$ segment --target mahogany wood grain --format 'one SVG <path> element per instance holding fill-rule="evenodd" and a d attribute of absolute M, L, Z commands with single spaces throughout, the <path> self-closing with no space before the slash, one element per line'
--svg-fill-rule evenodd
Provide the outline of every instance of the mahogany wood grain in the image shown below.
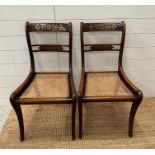
<path fill-rule="evenodd" d="M 27 42 L 29 51 L 30 59 L 30 64 L 31 70 L 30 68 L 30 73 L 25 81 L 11 94 L 10 99 L 11 104 L 14 109 L 16 113 L 19 125 L 20 131 L 20 140 L 23 141 L 24 139 L 24 123 L 21 109 L 20 105 L 28 105 L 39 104 L 40 106 L 43 104 L 72 104 L 72 119 L 71 117 L 72 123 L 72 138 L 74 141 L 75 137 L 75 120 L 76 102 L 76 97 L 77 97 L 73 79 L 72 62 L 72 23 L 32 23 L 26 22 L 26 25 L 25 29 Z M 28 88 L 33 79 L 36 74 L 56 74 L 54 73 L 59 74 L 64 74 L 62 73 L 68 74 L 69 92 L 69 97 L 65 98 L 64 97 L 54 98 L 20 98 L 21 94 Z M 51 52 L 49 51 L 62 52 L 66 52 L 68 53 L 69 61 L 69 72 L 41 72 L 39 73 L 35 71 L 35 61 L 34 56 L 35 52 Z M 37 44 L 33 45 L 31 42 L 30 32 L 31 33 L 33 32 L 37 33 L 48 32 L 64 32 L 68 33 L 69 37 L 69 39 L 68 44 L 64 45 L 54 44 Z"/>
<path fill-rule="evenodd" d="M 125 74 L 123 70 L 122 59 L 123 59 L 123 55 L 125 40 L 125 30 L 126 32 L 125 22 L 117 23 L 85 23 L 81 22 L 80 26 L 80 30 L 81 50 L 81 79 L 78 93 L 78 97 L 79 117 L 79 138 L 82 138 L 82 118 L 83 112 L 82 107 L 83 109 L 83 103 L 94 102 L 133 102 L 132 107 L 130 112 L 129 125 L 129 131 L 128 133 L 131 138 L 133 134 L 133 128 L 134 118 L 139 105 L 140 105 L 141 101 L 142 101 L 143 95 L 142 91 L 137 88 L 128 78 Z M 132 92 L 133 96 L 85 96 L 86 82 L 86 75 L 89 73 L 104 73 L 104 71 L 102 72 L 86 72 L 85 69 L 85 52 L 90 52 L 94 51 L 117 51 L 119 52 L 118 63 L 118 70 L 116 71 L 105 71 L 105 73 L 114 73 L 114 72 L 118 74 L 121 80 L 130 91 Z M 121 40 L 120 44 L 110 44 L 112 43 L 106 44 L 84 44 L 84 37 L 86 32 L 92 33 L 91 32 L 94 31 L 120 31 L 121 33 Z M 117 46 L 117 50 L 116 47 L 113 46 Z"/>

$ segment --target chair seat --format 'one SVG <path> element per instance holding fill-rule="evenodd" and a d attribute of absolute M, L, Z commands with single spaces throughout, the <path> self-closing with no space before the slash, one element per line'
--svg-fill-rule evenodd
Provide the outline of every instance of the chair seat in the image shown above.
<path fill-rule="evenodd" d="M 102 73 L 87 73 L 86 76 L 86 82 L 85 97 L 133 97 L 133 95 L 132 93 L 123 82 L 117 72 L 106 72 Z"/>
<path fill-rule="evenodd" d="M 55 98 L 68 98 L 69 96 L 69 85 L 68 74 L 55 74 L 47 73 L 43 74 L 39 73 L 40 74 L 36 74 L 34 78 L 28 87 L 19 98 L 22 99 L 38 99 Z"/>

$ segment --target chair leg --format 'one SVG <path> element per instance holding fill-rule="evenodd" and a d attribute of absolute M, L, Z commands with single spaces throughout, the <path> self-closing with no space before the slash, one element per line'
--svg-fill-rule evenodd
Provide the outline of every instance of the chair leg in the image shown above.
<path fill-rule="evenodd" d="M 141 100 L 135 100 L 132 105 L 130 113 L 129 122 L 129 132 L 128 133 L 129 137 L 132 137 L 133 135 L 133 128 L 135 115 L 138 108 L 141 102 Z"/>
<path fill-rule="evenodd" d="M 18 120 L 20 132 L 20 140 L 23 141 L 24 139 L 24 125 L 22 111 L 20 105 L 14 104 L 12 104 L 12 106 L 16 114 Z"/>
<path fill-rule="evenodd" d="M 80 98 L 78 98 L 78 103 L 79 117 L 79 138 L 82 139 L 82 118 L 83 112 L 82 107 L 83 109 L 82 104 L 82 102 Z"/>
<path fill-rule="evenodd" d="M 76 99 L 74 99 L 72 106 L 72 140 L 75 140 L 75 120 L 76 116 L 75 118 L 76 114 Z"/>

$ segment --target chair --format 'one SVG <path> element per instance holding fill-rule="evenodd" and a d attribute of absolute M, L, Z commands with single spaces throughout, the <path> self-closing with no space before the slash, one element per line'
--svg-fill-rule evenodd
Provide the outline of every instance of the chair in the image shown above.
<path fill-rule="evenodd" d="M 81 79 L 78 93 L 78 97 L 79 119 L 79 138 L 82 138 L 82 123 L 83 107 L 83 103 L 94 102 L 121 102 L 128 101 L 133 102 L 132 105 L 130 113 L 129 122 L 129 129 L 128 133 L 129 137 L 132 137 L 133 133 L 133 128 L 134 118 L 137 110 L 142 100 L 143 96 L 142 92 L 135 86 L 130 81 L 125 74 L 123 70 L 122 61 L 123 53 L 125 38 L 125 24 L 124 22 L 118 23 L 85 23 L 81 22 L 81 27 L 80 31 L 81 35 L 81 52 L 82 62 Z M 111 52 L 117 51 L 119 55 L 118 60 L 118 70 L 114 71 L 94 72 L 87 72 L 85 68 L 85 59 L 86 55 L 85 54 L 89 52 L 98 52 L 96 51 L 101 51 L 105 52 L 106 51 L 108 52 L 113 51 Z M 86 44 L 84 43 L 84 39 L 86 32 L 93 34 L 91 33 L 95 31 L 107 31 L 103 33 L 108 33 L 110 30 L 110 33 L 118 33 L 118 31 L 121 35 L 121 39 L 119 44 Z"/>
<path fill-rule="evenodd" d="M 16 113 L 19 125 L 20 131 L 20 140 L 23 141 L 24 139 L 24 125 L 22 113 L 20 104 L 21 105 L 28 105 L 39 104 L 40 106 L 43 104 L 72 104 L 72 138 L 74 141 L 75 137 L 75 122 L 76 100 L 76 92 L 73 80 L 72 65 L 72 25 L 71 23 L 65 24 L 67 23 L 31 23 L 27 22 L 25 30 L 26 30 L 26 37 L 30 56 L 31 68 L 30 72 L 26 80 L 11 94 L 10 99 L 11 104 Z M 69 71 L 67 72 L 36 72 L 36 68 L 34 54 L 38 52 L 60 52 L 62 53 L 67 52 L 69 57 Z M 66 33 L 69 35 L 69 39 L 68 44 L 32 44 L 31 40 L 32 38 L 30 34 L 33 32 L 42 35 L 42 32 L 53 32 Z"/>

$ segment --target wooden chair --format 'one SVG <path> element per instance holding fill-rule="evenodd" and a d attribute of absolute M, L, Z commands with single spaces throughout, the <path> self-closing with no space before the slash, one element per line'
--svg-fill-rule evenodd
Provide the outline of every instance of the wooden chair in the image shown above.
<path fill-rule="evenodd" d="M 24 126 L 22 113 L 20 104 L 21 105 L 28 105 L 39 104 L 40 106 L 43 104 L 72 104 L 72 138 L 74 141 L 75 137 L 75 122 L 76 100 L 76 92 L 73 80 L 72 65 L 72 25 L 71 23 L 65 24 L 67 23 L 31 23 L 27 22 L 26 25 L 26 35 L 29 52 L 30 56 L 31 68 L 30 72 L 26 80 L 14 91 L 10 97 L 10 101 L 13 108 L 14 109 L 17 116 L 20 130 L 20 140 L 23 141 L 24 139 Z M 61 53 L 67 52 L 69 57 L 69 72 L 36 72 L 35 68 L 35 64 L 34 53 L 36 53 L 37 52 L 63 52 Z M 69 43 L 64 45 L 60 44 L 33 44 L 31 43 L 31 39 L 32 39 L 30 34 L 31 32 L 40 33 L 41 36 L 43 34 L 40 32 L 60 32 L 58 33 L 64 32 L 68 34 L 69 34 Z"/>
<path fill-rule="evenodd" d="M 79 119 L 79 137 L 82 138 L 82 124 L 83 104 L 81 103 L 92 102 L 120 102 L 129 101 L 133 102 L 132 105 L 130 113 L 129 124 L 129 131 L 128 133 L 131 138 L 133 133 L 133 128 L 134 118 L 137 110 L 142 100 L 143 96 L 142 92 L 135 86 L 130 81 L 125 74 L 123 70 L 122 61 L 123 52 L 125 39 L 125 24 L 124 22 L 118 23 L 85 23 L 81 22 L 81 49 L 82 65 L 81 78 L 79 90 L 78 95 Z M 94 72 L 86 72 L 85 69 L 85 57 L 86 57 L 85 53 L 88 52 L 95 52 L 97 51 L 118 51 L 119 53 L 118 64 L 118 70 L 116 71 Z M 120 32 L 121 36 L 121 40 L 119 44 L 85 44 L 84 41 L 84 37 L 86 32 L 90 33 L 94 31 L 116 31 Z"/>

